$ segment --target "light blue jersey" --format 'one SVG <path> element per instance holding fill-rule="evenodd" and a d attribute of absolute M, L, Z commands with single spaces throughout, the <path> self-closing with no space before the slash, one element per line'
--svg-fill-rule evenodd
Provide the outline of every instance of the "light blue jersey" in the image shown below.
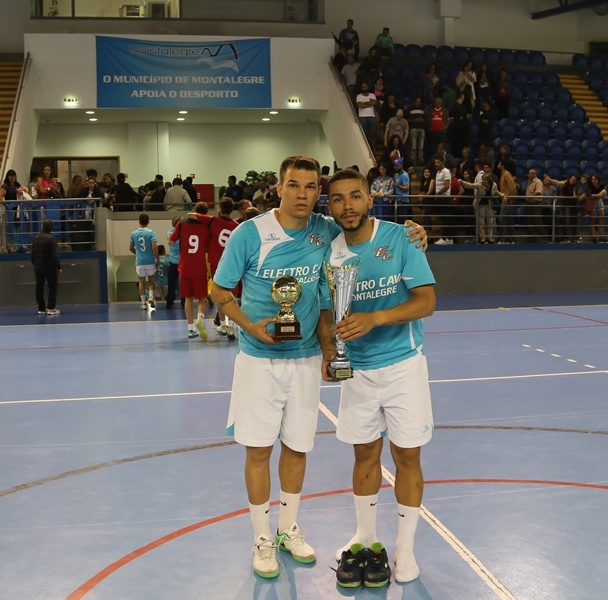
<path fill-rule="evenodd" d="M 147 228 L 140 228 L 132 232 L 130 240 L 134 246 L 136 251 L 136 266 L 145 265 L 152 265 L 156 263 L 156 258 L 153 249 L 153 243 L 158 241 L 156 234 L 153 230 L 146 227 Z"/>
<path fill-rule="evenodd" d="M 410 289 L 436 283 L 423 251 L 410 243 L 404 227 L 374 218 L 372 222 L 374 227 L 371 239 L 360 245 L 348 246 L 342 232 L 332 243 L 326 260 L 332 265 L 339 266 L 353 257 L 360 257 L 358 281 L 350 312 L 368 312 L 396 307 L 412 297 Z M 354 369 L 362 370 L 375 369 L 392 365 L 413 355 L 423 343 L 423 329 L 422 318 L 406 324 L 375 327 L 368 334 L 346 344 L 346 352 Z"/>
<path fill-rule="evenodd" d="M 155 281 L 156 285 L 161 286 L 167 286 L 168 284 L 169 258 L 167 255 L 159 256 L 159 264 L 156 271 L 155 276 Z"/>
<path fill-rule="evenodd" d="M 320 348 L 315 332 L 318 321 L 320 308 L 327 310 L 331 305 L 325 293 L 320 307 L 319 287 L 323 282 L 322 262 L 331 241 L 339 231 L 339 227 L 331 220 L 325 219 L 321 214 L 311 214 L 307 227 L 300 230 L 284 230 L 278 222 L 275 211 L 271 211 L 244 222 L 231 233 L 213 281 L 222 288 L 233 289 L 242 278 L 243 286 L 241 308 L 253 323 L 277 315 L 280 306 L 272 300 L 270 292 L 272 283 L 280 276 L 293 276 L 300 282 L 302 289 L 301 297 L 293 307 L 301 327 L 302 340 L 288 341 L 275 345 L 265 344 L 243 331 L 239 339 L 240 349 L 248 355 L 265 358 L 303 358 L 320 354 Z"/>
<path fill-rule="evenodd" d="M 180 246 L 180 241 L 178 240 L 173 244 L 169 245 L 169 262 L 175 264 L 179 264 Z M 167 239 L 169 239 L 175 228 L 173 226 L 167 233 Z"/>

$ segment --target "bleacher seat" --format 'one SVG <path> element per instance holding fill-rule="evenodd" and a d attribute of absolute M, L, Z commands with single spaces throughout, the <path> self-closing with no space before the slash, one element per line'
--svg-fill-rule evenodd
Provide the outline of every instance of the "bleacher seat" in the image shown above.
<path fill-rule="evenodd" d="M 513 103 L 520 103 L 524 101 L 524 93 L 521 89 L 517 88 L 513 88 L 511 91 L 510 98 L 510 102 Z"/>
<path fill-rule="evenodd" d="M 536 105 L 524 103 L 521 108 L 521 113 L 522 119 L 529 120 L 527 121 L 532 121 L 536 120 L 537 112 Z"/>
<path fill-rule="evenodd" d="M 578 123 L 583 124 L 586 120 L 586 113 L 584 108 L 581 105 L 575 104 L 570 108 L 570 119 Z"/>
<path fill-rule="evenodd" d="M 454 51 L 452 47 L 444 45 L 437 47 L 437 54 L 436 58 L 438 62 L 443 63 L 450 63 L 453 61 Z"/>
<path fill-rule="evenodd" d="M 544 67 L 546 63 L 545 57 L 543 53 L 539 51 L 529 51 L 529 58 L 530 66 L 539 67 Z"/>
<path fill-rule="evenodd" d="M 543 76 L 541 72 L 537 71 L 529 71 L 528 76 L 529 83 L 536 86 L 542 86 L 543 84 Z"/>
<path fill-rule="evenodd" d="M 494 139 L 493 146 L 496 150 L 497 149 L 502 145 L 506 145 L 509 149 L 511 141 L 511 138 L 503 137 L 497 137 Z"/>
<path fill-rule="evenodd" d="M 602 139 L 601 131 L 599 127 L 595 124 L 591 122 L 584 123 L 585 138 L 588 140 L 592 140 L 598 142 Z"/>
<path fill-rule="evenodd" d="M 485 61 L 488 65 L 492 67 L 500 65 L 500 55 L 497 49 L 485 49 Z"/>
<path fill-rule="evenodd" d="M 556 97 L 556 101 L 562 103 L 569 104 L 572 100 L 571 92 L 568 89 L 564 88 L 560 88 L 557 92 Z"/>
<path fill-rule="evenodd" d="M 558 160 L 563 160 L 565 156 L 565 152 L 564 141 L 555 139 L 550 139 L 546 142 L 547 152 L 547 158 Z"/>
<path fill-rule="evenodd" d="M 604 160 L 600 160 L 602 161 L 597 162 L 597 170 L 601 173 L 603 170 L 608 169 L 608 161 Z"/>
<path fill-rule="evenodd" d="M 530 62 L 530 57 L 528 52 L 523 50 L 514 50 L 514 56 L 515 64 L 519 66 L 529 66 Z"/>
<path fill-rule="evenodd" d="M 462 67 L 469 59 L 469 51 L 467 48 L 460 46 L 456 46 L 454 49 L 453 61 L 458 64 Z"/>
<path fill-rule="evenodd" d="M 437 54 L 438 52 L 437 47 L 431 44 L 424 44 L 421 49 L 422 55 L 422 59 L 426 61 L 434 62 L 437 58 Z"/>
<path fill-rule="evenodd" d="M 508 118 L 512 120 L 518 120 L 521 116 L 521 112 L 519 106 L 512 103 L 509 105 L 508 112 Z"/>
<path fill-rule="evenodd" d="M 485 54 L 483 49 L 479 48 L 469 48 L 469 60 L 473 61 L 475 68 L 479 68 L 479 67 L 485 60 Z"/>
<path fill-rule="evenodd" d="M 400 79 L 405 82 L 408 82 L 416 79 L 417 74 L 413 67 L 409 65 L 403 65 L 399 71 L 400 75 Z M 383 68 L 384 71 L 384 65 Z"/>
<path fill-rule="evenodd" d="M 571 160 L 564 160 L 562 162 L 563 176 L 566 178 L 571 176 L 580 174 L 580 169 L 579 162 Z"/>
<path fill-rule="evenodd" d="M 599 148 L 596 141 L 587 139 L 582 142 L 583 159 L 589 161 L 598 161 L 600 157 Z"/>
<path fill-rule="evenodd" d="M 534 137 L 545 140 L 549 139 L 551 133 L 551 129 L 549 123 L 545 121 L 538 120 L 534 122 Z"/>
<path fill-rule="evenodd" d="M 565 158 L 568 160 L 578 161 L 582 160 L 583 155 L 582 152 L 582 146 L 580 141 L 568 139 L 565 143 Z"/>
<path fill-rule="evenodd" d="M 582 161 L 581 161 L 579 166 L 580 168 L 580 172 L 583 173 L 587 173 L 591 175 L 597 172 L 597 163 L 594 161 L 584 160 Z"/>
<path fill-rule="evenodd" d="M 561 83 L 559 77 L 557 73 L 553 71 L 550 71 L 543 73 L 543 81 L 545 86 L 551 88 L 560 87 Z"/>
<path fill-rule="evenodd" d="M 501 49 L 503 50 L 499 50 L 500 64 L 506 67 L 510 67 L 510 66 L 514 65 L 514 52 L 511 50 Z"/>
<path fill-rule="evenodd" d="M 601 75 L 597 74 L 590 74 L 585 80 L 590 89 L 595 92 L 601 91 L 604 85 Z"/>
<path fill-rule="evenodd" d="M 588 55 L 588 70 L 592 71 L 599 72 L 603 70 L 603 57 L 596 55 Z"/>
<path fill-rule="evenodd" d="M 553 115 L 553 111 L 550 105 L 546 104 L 540 106 L 538 110 L 538 119 L 547 123 L 552 121 Z"/>
<path fill-rule="evenodd" d="M 574 54 L 572 58 L 572 65 L 575 72 L 580 73 L 585 73 L 588 69 L 588 59 L 586 55 L 582 54 Z"/>
<path fill-rule="evenodd" d="M 516 137 L 517 127 L 516 122 L 510 119 L 501 119 L 498 124 L 499 128 L 500 136 L 504 137 L 512 139 L 512 138 Z"/>
<path fill-rule="evenodd" d="M 548 159 L 544 161 L 543 166 L 545 173 L 549 175 L 553 179 L 561 179 L 562 175 L 562 162 L 560 161 Z"/>
<path fill-rule="evenodd" d="M 608 161 L 608 141 L 602 140 L 598 142 L 599 153 L 600 151 L 600 157 L 604 160 Z"/>
<path fill-rule="evenodd" d="M 556 98 L 556 94 L 554 90 L 549 88 L 543 88 L 540 93 L 540 99 L 543 103 L 552 104 L 554 103 Z"/>
<path fill-rule="evenodd" d="M 553 116 L 556 121 L 566 124 L 570 119 L 570 111 L 568 105 L 558 104 L 554 104 Z"/>
<path fill-rule="evenodd" d="M 581 141 L 584 136 L 584 129 L 582 124 L 574 121 L 567 122 L 568 139 L 576 141 Z"/>
<path fill-rule="evenodd" d="M 544 161 L 547 158 L 548 152 L 547 142 L 542 140 L 535 139 L 530 141 L 530 155 L 535 159 Z"/>
<path fill-rule="evenodd" d="M 513 69 L 511 72 L 511 77 L 513 85 L 527 85 L 528 81 L 528 77 L 527 72 L 520 69 Z"/>
<path fill-rule="evenodd" d="M 532 158 L 525 161 L 525 166 L 526 170 L 533 169 L 539 170 L 538 169 L 544 170 L 544 162 L 535 158 Z"/>
<path fill-rule="evenodd" d="M 416 44 L 407 44 L 405 48 L 406 59 L 411 60 L 422 60 L 422 50 L 420 46 Z"/>
<path fill-rule="evenodd" d="M 567 125 L 563 122 L 555 120 L 551 122 L 550 126 L 551 128 L 551 138 L 564 141 L 567 139 L 567 131 L 568 133 Z"/>
<path fill-rule="evenodd" d="M 600 172 L 601 181 L 604 182 L 608 182 L 608 168 L 598 171 Z"/>
<path fill-rule="evenodd" d="M 540 102 L 540 98 L 541 90 L 537 88 L 531 87 L 530 86 L 527 90 L 526 95 L 526 101 L 530 103 L 534 103 L 537 104 Z"/>
<path fill-rule="evenodd" d="M 516 123 L 517 133 L 517 137 L 525 139 L 532 139 L 534 136 L 534 127 L 529 121 L 521 120 Z"/>
<path fill-rule="evenodd" d="M 405 45 L 398 43 L 394 43 L 393 49 L 394 53 L 394 60 L 399 62 L 407 59 L 407 55 L 406 49 Z"/>
<path fill-rule="evenodd" d="M 511 153 L 514 158 L 525 160 L 528 158 L 529 152 L 529 146 L 527 141 L 516 138 L 511 143 Z"/>

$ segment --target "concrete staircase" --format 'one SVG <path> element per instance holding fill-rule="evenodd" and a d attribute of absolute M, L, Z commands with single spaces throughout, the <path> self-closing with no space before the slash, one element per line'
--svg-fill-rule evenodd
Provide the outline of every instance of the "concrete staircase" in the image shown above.
<path fill-rule="evenodd" d="M 587 85 L 581 76 L 573 74 L 558 74 L 563 87 L 568 89 L 571 93 L 574 101 L 585 109 L 587 118 L 599 126 L 601 130 L 603 139 L 608 139 L 608 109 L 596 95 Z"/>
<path fill-rule="evenodd" d="M 23 66 L 23 62 L 4 62 L 0 61 L 0 163 L 3 157 L 10 123 L 12 116 L 14 105 Z"/>

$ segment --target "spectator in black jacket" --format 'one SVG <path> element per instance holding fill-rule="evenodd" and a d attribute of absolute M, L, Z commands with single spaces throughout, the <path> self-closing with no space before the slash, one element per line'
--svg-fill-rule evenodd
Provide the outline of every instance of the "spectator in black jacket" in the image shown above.
<path fill-rule="evenodd" d="M 113 202 L 113 210 L 118 212 L 127 211 L 139 210 L 141 209 L 137 206 L 141 204 L 141 200 L 138 194 L 126 181 L 126 175 L 120 172 L 117 176 L 117 182 L 111 191 L 114 197 Z"/>
<path fill-rule="evenodd" d="M 38 315 L 55 315 L 61 313 L 56 307 L 58 276 L 62 271 L 58 254 L 57 243 L 52 234 L 53 228 L 53 221 L 45 219 L 42 224 L 42 232 L 35 237 L 32 246 L 31 262 L 33 263 L 36 280 L 36 286 L 35 290 L 38 307 Z M 49 285 L 48 302 L 45 302 L 44 289 L 45 282 Z"/>

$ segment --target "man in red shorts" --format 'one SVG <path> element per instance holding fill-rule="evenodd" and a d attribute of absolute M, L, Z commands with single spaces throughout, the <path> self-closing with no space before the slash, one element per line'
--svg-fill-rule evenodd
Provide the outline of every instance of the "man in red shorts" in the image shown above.
<path fill-rule="evenodd" d="M 180 241 L 180 254 L 178 268 L 180 275 L 180 295 L 185 298 L 185 311 L 188 324 L 188 338 L 200 337 L 202 341 L 207 341 L 207 334 L 204 323 L 204 316 L 208 305 L 207 270 L 206 256 L 209 244 L 210 235 L 209 222 L 212 218 L 202 219 L 198 217 L 206 217 L 207 207 L 206 203 L 197 203 L 194 208 L 195 216 L 188 215 L 182 218 L 169 238 L 169 244 Z M 195 324 L 194 320 L 194 298 L 198 299 L 198 316 Z"/>

